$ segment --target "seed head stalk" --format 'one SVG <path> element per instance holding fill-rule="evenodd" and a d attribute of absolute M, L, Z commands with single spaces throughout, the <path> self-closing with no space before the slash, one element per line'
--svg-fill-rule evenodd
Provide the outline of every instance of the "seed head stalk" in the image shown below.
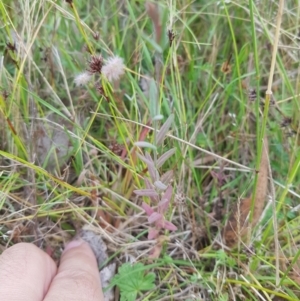
<path fill-rule="evenodd" d="M 263 145 L 262 140 L 265 134 L 266 127 L 270 102 L 272 95 L 272 86 L 275 68 L 278 48 L 279 39 L 282 19 L 283 10 L 284 6 L 284 0 L 280 0 L 278 9 L 275 35 L 272 53 L 271 64 L 268 82 L 267 91 L 266 90 L 264 109 L 263 116 L 262 129 L 260 137 L 260 143 L 261 141 L 259 152 L 258 151 L 259 157 L 257 169 L 260 163 Z M 280 283 L 279 255 L 278 233 L 277 229 L 278 227 L 276 217 L 276 206 L 274 196 L 273 197 L 273 217 L 274 239 L 275 246 L 276 270 L 276 286 L 278 287 Z M 267 232 L 269 232 L 271 223 L 268 228 Z M 255 191 L 254 194 L 255 196 Z"/>

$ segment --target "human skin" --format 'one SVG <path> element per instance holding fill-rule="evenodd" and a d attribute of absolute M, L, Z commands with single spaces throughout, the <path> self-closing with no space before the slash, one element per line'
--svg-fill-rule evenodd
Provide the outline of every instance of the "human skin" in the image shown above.
<path fill-rule="evenodd" d="M 95 256 L 93 252 L 87 243 L 81 240 L 75 240 L 67 245 L 61 257 L 59 266 L 58 268 L 50 256 L 34 245 L 27 243 L 20 243 L 13 246 L 4 251 L 0 257 L 0 295 L 1 300 L 10 301 L 55 301 L 59 300 L 68 301 L 103 301 L 103 296 L 98 268 Z"/>

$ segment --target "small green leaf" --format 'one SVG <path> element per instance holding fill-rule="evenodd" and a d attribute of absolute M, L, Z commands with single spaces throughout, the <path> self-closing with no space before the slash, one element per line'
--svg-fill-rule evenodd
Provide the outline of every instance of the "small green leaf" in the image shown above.
<path fill-rule="evenodd" d="M 142 141 L 137 141 L 139 142 L 135 142 L 134 145 L 141 148 L 150 148 L 156 150 L 156 146 L 155 146 L 152 144 L 148 142 Z"/>
<path fill-rule="evenodd" d="M 118 286 L 120 290 L 121 296 L 121 301 L 132 301 L 136 300 L 137 295 L 143 291 L 148 291 L 154 288 L 155 273 L 146 273 L 146 267 L 142 263 L 138 263 L 134 265 L 128 264 L 130 263 L 125 263 L 120 267 L 117 275 L 113 278 L 111 283 Z"/>

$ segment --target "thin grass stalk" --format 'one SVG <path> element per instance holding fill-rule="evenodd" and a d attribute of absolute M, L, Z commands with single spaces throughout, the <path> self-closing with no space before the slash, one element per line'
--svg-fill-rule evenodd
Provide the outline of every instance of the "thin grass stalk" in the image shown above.
<path fill-rule="evenodd" d="M 240 95 L 240 100 L 242 100 L 244 99 L 242 83 L 242 79 L 239 60 L 239 55 L 236 41 L 235 34 L 229 13 L 227 8 L 227 4 L 223 0 L 222 3 L 223 7 L 224 5 L 224 10 L 227 18 L 228 24 L 230 31 L 233 43 L 234 54 L 235 58 L 236 67 L 238 78 L 239 91 Z M 245 114 L 244 110 L 244 106 L 241 106 L 242 112 L 243 117 Z"/>
<path fill-rule="evenodd" d="M 109 108 L 112 115 L 111 115 L 114 121 L 117 128 L 117 130 L 122 140 L 126 149 L 129 159 L 130 164 L 133 168 L 135 166 L 136 158 L 136 157 L 130 150 L 128 146 L 128 144 L 125 137 L 123 133 L 120 125 L 117 121 L 118 117 L 116 113 L 116 112 L 119 113 L 115 104 L 113 96 L 111 93 L 111 88 L 108 83 L 104 83 L 103 86 L 105 93 L 112 102 L 109 102 Z M 139 183 L 138 175 L 134 172 L 132 172 L 134 178 L 137 184 L 138 183 Z M 126 205 L 127 204 L 123 203 L 122 202 L 121 207 L 123 213 Z M 124 187 L 123 191 L 127 191 L 128 187 Z M 127 136 L 131 138 L 131 134 L 130 136 L 129 132 Z M 96 115 L 98 113 L 95 113 L 95 117 Z M 131 173 L 131 171 L 126 171 Z"/>
<path fill-rule="evenodd" d="M 268 84 L 265 99 L 263 116 L 262 125 L 262 129 L 259 138 L 259 143 L 260 141 L 258 153 L 257 168 L 259 166 L 261 159 L 263 149 L 263 145 L 262 143 L 266 128 L 271 97 L 272 97 L 272 86 L 275 68 L 276 62 L 280 32 L 281 27 L 282 17 L 284 6 L 284 0 L 280 0 L 278 10 L 276 24 L 276 28 L 274 41 L 272 54 L 270 71 L 268 80 Z M 277 222 L 277 218 L 278 206 L 276 211 L 273 210 L 273 217 L 274 237 L 275 249 L 276 271 L 276 286 L 278 287 L 280 282 L 280 278 L 279 271 L 280 273 L 279 264 L 279 245 L 277 228 L 278 228 Z M 266 233 L 269 233 L 272 225 L 270 223 Z M 276 208 L 276 204 L 274 204 L 273 207 Z M 275 198 L 271 201 L 275 202 Z M 300 162 L 300 155 L 299 157 L 299 164 Z M 252 204 L 254 207 L 254 200 Z M 285 191 L 287 192 L 287 188 Z M 255 192 L 253 195 L 255 196 Z"/>
<path fill-rule="evenodd" d="M 253 289 L 254 288 L 259 290 L 270 294 L 279 297 L 283 298 L 285 300 L 295 301 L 295 298 L 291 297 L 288 296 L 288 295 L 280 293 L 257 284 L 247 282 L 239 280 L 227 278 L 226 281 L 226 283 L 239 285 L 241 287 L 248 287 Z"/>
<path fill-rule="evenodd" d="M 260 122 L 259 124 L 260 114 L 259 109 L 260 99 L 259 95 L 260 91 L 260 68 L 257 43 L 256 30 L 253 6 L 253 0 L 249 0 L 250 16 L 251 23 L 252 41 L 254 53 L 255 68 L 256 74 L 256 94 L 255 111 L 256 121 L 257 119 L 256 126 L 256 140 L 257 149 L 258 151 L 261 147 L 260 130 Z M 254 181 L 253 198 L 255 197 L 256 193 L 258 175 L 256 172 Z M 260 165 L 260 158 L 262 157 L 257 156 L 256 165 L 256 170 L 258 170 Z M 250 217 L 250 221 L 252 221 L 253 211 L 254 210 L 251 210 Z M 254 199 L 252 199 L 252 204 L 254 204 Z"/>
<path fill-rule="evenodd" d="M 299 249 L 296 254 L 297 255 L 293 256 L 293 259 L 284 273 L 281 277 L 279 285 L 283 285 L 282 284 L 291 271 L 294 267 L 294 266 L 297 262 L 300 256 L 300 249 Z"/>
<path fill-rule="evenodd" d="M 28 168 L 34 169 L 34 171 L 38 174 L 45 176 L 45 177 L 50 179 L 58 184 L 63 187 L 70 190 L 70 191 L 78 193 L 80 195 L 86 196 L 90 196 L 90 192 L 85 191 L 81 189 L 71 185 L 55 176 L 54 176 L 41 167 L 38 166 L 10 153 L 0 150 L 0 156 L 2 156 L 10 160 L 21 164 Z"/>
<path fill-rule="evenodd" d="M 73 11 L 75 17 L 75 21 L 79 30 L 80 31 L 82 36 L 84 39 L 89 51 L 91 55 L 94 55 L 95 52 L 90 42 L 89 41 L 87 36 L 82 26 L 81 21 L 76 8 L 74 4 L 74 2 L 72 2 L 71 7 Z"/>

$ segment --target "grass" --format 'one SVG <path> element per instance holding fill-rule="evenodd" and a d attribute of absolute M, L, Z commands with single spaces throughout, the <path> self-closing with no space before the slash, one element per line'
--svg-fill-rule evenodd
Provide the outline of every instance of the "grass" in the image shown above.
<path fill-rule="evenodd" d="M 34 243 L 56 257 L 60 256 L 63 245 L 86 223 L 104 235 L 111 255 L 121 266 L 129 257 L 144 264 L 145 272 L 156 274 L 156 288 L 139 292 L 139 300 L 271 300 L 298 300 L 300 283 L 299 238 L 299 109 L 299 29 L 300 9 L 297 1 L 285 1 L 281 25 L 277 24 L 278 3 L 274 1 L 160 1 L 157 12 L 154 2 L 134 1 L 73 1 L 73 6 L 65 1 L 16 1 L 0 0 L 1 29 L 0 36 L 0 162 L 0 251 L 23 240 Z M 253 191 L 262 148 L 261 137 L 268 135 L 271 174 L 268 200 L 260 224 L 250 234 L 246 243 L 230 251 L 222 246 L 220 234 L 226 222 L 230 206 Z M 174 147 L 176 152 L 156 171 L 162 177 L 167 171 L 174 191 L 165 218 L 177 227 L 177 231 L 161 231 L 156 239 L 149 240 L 147 236 L 150 228 L 142 202 L 156 208 L 151 198 L 138 196 L 134 191 L 146 188 L 147 178 L 155 191 L 159 191 L 150 175 L 152 165 L 141 159 L 148 151 L 156 167 L 158 159 Z M 73 79 L 86 69 L 91 56 L 101 54 L 105 60 L 114 55 L 122 57 L 127 71 L 118 81 L 111 83 L 97 73 L 88 85 L 76 86 Z M 171 114 L 175 116 L 172 125 L 164 132 L 164 144 L 156 145 L 158 132 Z M 277 28 L 280 32 L 277 53 L 272 53 Z M 155 149 L 134 146 L 137 141 L 149 142 Z M 272 97 L 265 92 L 271 84 Z M 274 78 L 270 69 L 274 61 Z"/>

